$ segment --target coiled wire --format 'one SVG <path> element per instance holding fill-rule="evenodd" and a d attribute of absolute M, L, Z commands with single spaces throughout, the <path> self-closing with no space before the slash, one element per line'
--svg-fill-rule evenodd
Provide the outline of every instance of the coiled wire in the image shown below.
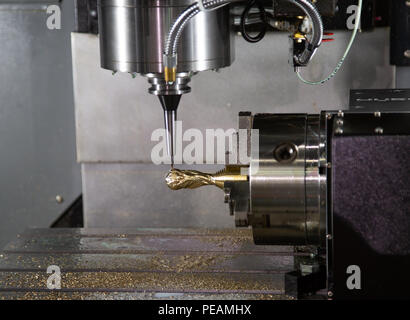
<path fill-rule="evenodd" d="M 245 8 L 241 16 L 240 26 L 241 30 L 241 34 L 243 38 L 247 41 L 251 43 L 255 43 L 261 41 L 264 37 L 266 33 L 268 23 L 267 21 L 267 17 L 265 9 L 263 5 L 260 1 L 261 0 L 251 0 Z M 258 10 L 259 10 L 260 18 L 262 22 L 262 27 L 259 33 L 255 36 L 253 36 L 249 35 L 246 29 L 246 20 L 248 16 L 250 11 L 254 6 L 257 6 Z"/>

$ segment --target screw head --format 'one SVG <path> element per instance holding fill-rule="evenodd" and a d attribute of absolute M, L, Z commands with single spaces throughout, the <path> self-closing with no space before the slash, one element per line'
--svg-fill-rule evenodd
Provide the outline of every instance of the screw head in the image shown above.
<path fill-rule="evenodd" d="M 374 116 L 380 118 L 381 116 L 381 112 L 374 112 Z"/>
<path fill-rule="evenodd" d="M 56 198 L 56 202 L 60 204 L 64 202 L 64 198 L 60 195 L 57 195 Z"/>
<path fill-rule="evenodd" d="M 340 135 L 343 134 L 343 129 L 341 128 L 336 128 L 335 133 Z"/>
<path fill-rule="evenodd" d="M 328 162 L 326 165 L 327 168 L 331 168 L 332 166 L 331 162 Z"/>
<path fill-rule="evenodd" d="M 89 15 L 94 18 L 96 18 L 98 15 L 97 11 L 95 10 L 90 10 Z"/>
<path fill-rule="evenodd" d="M 344 122 L 342 119 L 340 119 L 336 121 L 337 125 L 342 126 L 343 126 Z"/>
<path fill-rule="evenodd" d="M 344 112 L 341 110 L 339 110 L 337 115 L 339 115 L 337 116 L 343 118 L 344 116 Z"/>
<path fill-rule="evenodd" d="M 334 295 L 332 291 L 328 291 L 328 293 L 327 293 L 329 297 L 333 297 L 333 295 Z"/>
<path fill-rule="evenodd" d="M 326 237 L 329 241 L 330 240 L 332 239 L 332 235 L 331 234 L 327 234 Z"/>
<path fill-rule="evenodd" d="M 277 146 L 273 152 L 274 154 L 274 158 L 280 163 L 290 163 L 294 161 L 297 157 L 298 153 L 297 148 L 294 144 L 290 143 L 283 143 L 278 146 Z"/>
<path fill-rule="evenodd" d="M 384 128 L 378 127 L 375 129 L 375 133 L 378 134 L 383 134 L 384 130 L 382 129 Z"/>
<path fill-rule="evenodd" d="M 326 114 L 326 118 L 330 120 L 330 118 L 331 120 L 333 116 L 331 115 L 333 114 L 328 113 Z"/>

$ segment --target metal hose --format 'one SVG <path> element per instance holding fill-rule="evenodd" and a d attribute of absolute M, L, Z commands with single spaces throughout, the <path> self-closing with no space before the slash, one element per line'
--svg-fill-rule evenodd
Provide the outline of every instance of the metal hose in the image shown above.
<path fill-rule="evenodd" d="M 295 58 L 300 65 L 306 65 L 311 59 L 322 42 L 323 34 L 323 23 L 320 14 L 314 5 L 309 0 L 286 0 L 301 8 L 311 20 L 312 24 L 312 36 L 304 51 L 300 55 Z M 201 11 L 201 6 L 197 1 L 184 10 L 178 17 L 173 24 L 170 30 L 165 44 L 164 57 L 164 63 L 167 70 L 172 69 L 176 69 L 176 58 L 178 41 L 187 22 L 195 16 Z M 241 2 L 244 0 L 202 0 L 201 3 L 204 9 L 209 10 L 219 9 L 223 6 L 236 2 Z"/>
<path fill-rule="evenodd" d="M 317 9 L 314 4 L 307 0 L 286 0 L 302 9 L 311 20 L 312 26 L 312 36 L 305 49 L 300 55 L 295 58 L 300 65 L 307 65 L 312 58 L 316 51 L 319 46 L 321 45 L 323 37 L 323 23 L 320 15 Z"/>
<path fill-rule="evenodd" d="M 177 49 L 178 41 L 187 22 L 195 16 L 201 11 L 199 3 L 198 2 L 191 5 L 182 12 L 175 21 L 172 26 L 169 32 L 165 45 L 165 49 L 164 54 L 167 56 L 171 56 L 176 55 Z M 202 2 L 204 9 L 209 10 L 218 9 L 224 6 L 234 2 L 240 2 L 244 0 L 210 0 Z"/>

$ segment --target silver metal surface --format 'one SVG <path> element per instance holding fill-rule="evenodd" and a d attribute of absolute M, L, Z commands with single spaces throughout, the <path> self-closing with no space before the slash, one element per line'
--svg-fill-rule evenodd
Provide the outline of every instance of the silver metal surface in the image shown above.
<path fill-rule="evenodd" d="M 0 172 L 0 248 L 19 232 L 30 226 L 46 227 L 53 223 L 60 215 L 81 193 L 81 176 L 80 165 L 76 163 L 76 151 L 72 67 L 70 35 L 74 27 L 74 4 L 72 0 L 61 1 L 0 1 L 0 58 L 2 62 L 0 66 L 0 147 L 1 151 Z M 49 30 L 46 25 L 47 19 L 46 6 L 57 3 L 61 6 L 62 30 Z M 64 202 L 60 203 L 56 198 L 57 194 L 64 198 Z"/>
<path fill-rule="evenodd" d="M 191 88 L 188 85 L 190 81 L 192 76 L 192 72 L 184 72 L 180 73 L 177 73 L 175 83 L 171 86 L 167 85 L 165 81 L 164 77 L 158 74 L 154 73 L 145 74 L 144 76 L 147 77 L 148 81 L 151 86 L 148 90 L 149 93 L 157 96 L 162 95 L 180 95 L 185 94 L 191 92 Z"/>
<path fill-rule="evenodd" d="M 253 244 L 251 230 L 223 229 L 174 229 L 170 228 L 154 229 L 135 228 L 119 229 L 30 229 L 21 234 L 0 253 L 0 299 L 181 299 L 289 299 L 284 293 L 284 274 L 293 269 L 295 257 L 306 256 L 309 253 L 295 253 L 292 247 L 282 246 L 257 246 Z M 47 268 L 51 265 L 57 265 L 61 271 L 61 290 L 51 290 L 47 289 Z"/>
<path fill-rule="evenodd" d="M 305 187 L 306 241 L 307 244 L 324 244 L 326 230 L 327 178 L 325 172 L 321 173 L 320 168 L 325 168 L 327 159 L 326 150 L 326 143 L 327 139 L 326 128 L 325 114 L 322 113 L 320 117 L 317 115 L 307 115 L 306 127 L 305 166 Z"/>
<path fill-rule="evenodd" d="M 149 0 L 99 0 L 99 24 L 101 55 L 101 67 L 108 69 L 124 72 L 151 73 L 163 73 L 162 63 L 165 40 L 172 23 L 182 10 L 196 1 L 192 0 L 161 0 L 157 1 Z M 230 25 L 229 7 L 200 14 L 188 23 L 182 35 L 178 55 L 178 72 L 200 71 L 225 67 L 230 65 L 234 58 Z"/>
<path fill-rule="evenodd" d="M 165 128 L 167 132 L 166 139 L 167 139 L 168 155 L 170 155 L 171 159 L 171 164 L 173 165 L 174 164 L 175 144 L 175 133 L 176 129 L 175 127 L 177 115 L 177 111 L 176 110 L 173 110 L 169 111 L 164 111 L 164 118 Z"/>
<path fill-rule="evenodd" d="M 250 166 L 250 219 L 256 244 L 290 244 L 294 245 L 319 244 L 324 238 L 322 239 L 325 216 L 320 209 L 321 200 L 326 200 L 321 195 L 320 185 L 326 182 L 326 178 L 319 173 L 320 155 L 320 142 L 326 138 L 320 137 L 320 115 L 295 114 L 297 115 L 262 114 L 253 116 L 253 129 L 259 130 L 259 137 L 252 137 L 252 146 L 259 144 L 259 149 L 252 151 L 252 158 Z"/>

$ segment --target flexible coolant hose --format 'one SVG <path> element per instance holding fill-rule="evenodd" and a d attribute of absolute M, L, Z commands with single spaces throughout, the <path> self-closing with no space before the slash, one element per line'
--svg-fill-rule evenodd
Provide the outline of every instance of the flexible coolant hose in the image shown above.
<path fill-rule="evenodd" d="M 200 12 L 218 9 L 231 3 L 238 2 L 243 2 L 243 0 L 198 0 L 200 1 L 191 5 L 180 14 L 173 24 L 169 32 L 165 45 L 164 55 L 167 57 L 176 57 L 177 51 L 178 41 L 187 22 Z M 300 7 L 310 18 L 312 22 L 313 35 L 311 40 L 304 51 L 297 58 L 298 62 L 304 65 L 308 63 L 322 42 L 323 32 L 323 26 L 321 18 L 315 6 L 308 0 L 287 0 L 290 2 Z"/>
<path fill-rule="evenodd" d="M 197 2 L 191 5 L 184 10 L 178 17 L 173 24 L 168 34 L 167 41 L 166 39 L 164 54 L 167 56 L 173 56 L 177 54 L 178 41 L 187 22 L 203 10 L 208 11 L 206 10 L 218 9 L 233 2 L 238 2 L 244 0 L 210 0 L 208 1 L 202 0 L 201 5 Z"/>

